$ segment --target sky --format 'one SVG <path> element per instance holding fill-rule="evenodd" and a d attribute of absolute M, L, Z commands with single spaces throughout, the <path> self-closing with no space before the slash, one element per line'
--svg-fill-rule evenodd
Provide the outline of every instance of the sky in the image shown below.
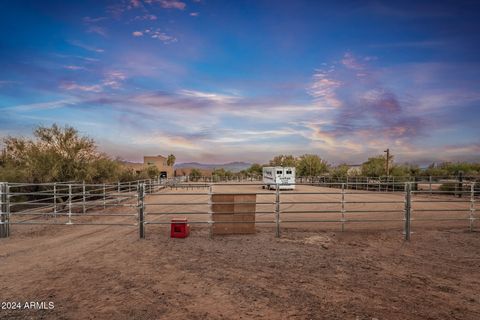
<path fill-rule="evenodd" d="M 167 0 L 80 1 L 23 1 L 6 0 L 0 2 L 0 136 L 29 136 L 35 127 L 56 124 L 73 126 L 96 141 L 100 151 L 130 161 L 141 161 L 144 155 L 175 154 L 178 162 L 218 163 L 240 161 L 265 163 L 276 154 L 316 154 L 333 164 L 357 164 L 390 148 L 396 161 L 423 164 L 442 161 L 480 161 L 480 3 L 476 1 L 259 1 Z"/>

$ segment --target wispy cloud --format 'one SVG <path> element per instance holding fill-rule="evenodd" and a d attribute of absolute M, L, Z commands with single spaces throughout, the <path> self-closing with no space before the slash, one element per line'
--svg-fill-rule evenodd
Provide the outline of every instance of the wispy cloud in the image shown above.
<path fill-rule="evenodd" d="M 77 91 L 97 93 L 103 92 L 106 89 L 120 89 L 122 85 L 123 81 L 125 81 L 127 77 L 123 72 L 115 70 L 111 70 L 113 71 L 108 71 L 103 74 L 103 78 L 100 83 L 88 84 L 80 84 L 75 81 L 65 81 L 60 84 L 60 89 L 71 91 Z"/>
<path fill-rule="evenodd" d="M 74 99 L 62 99 L 64 100 L 59 100 L 46 102 L 26 104 L 17 105 L 4 107 L 2 110 L 7 111 L 26 112 L 36 110 L 43 110 L 56 109 L 61 108 L 65 106 L 72 105 L 76 104 L 78 101 Z"/>
<path fill-rule="evenodd" d="M 94 33 L 102 36 L 105 37 L 107 36 L 107 33 L 106 28 L 98 26 L 90 26 L 87 28 L 87 32 L 92 33 Z"/>
<path fill-rule="evenodd" d="M 95 47 L 90 45 L 88 45 L 80 41 L 76 40 L 70 40 L 72 41 L 67 41 L 72 45 L 81 48 L 88 51 L 99 53 L 102 53 L 106 50 L 99 48 Z"/>
<path fill-rule="evenodd" d="M 346 53 L 345 53 L 341 61 L 341 62 L 346 68 L 354 70 L 363 70 L 365 69 L 365 65 L 360 62 L 359 61 L 352 53 L 348 52 Z"/>
<path fill-rule="evenodd" d="M 330 71 L 326 71 L 319 69 L 317 69 L 312 77 L 313 81 L 311 85 L 307 88 L 307 92 L 314 98 L 316 102 L 324 104 L 328 106 L 339 107 L 343 104 L 342 103 L 337 96 L 336 91 L 342 85 L 341 81 L 336 79 L 330 75 L 332 68 Z"/>
<path fill-rule="evenodd" d="M 99 17 L 93 18 L 88 16 L 83 18 L 84 23 L 91 24 L 106 20 L 109 18 L 105 17 Z"/>
<path fill-rule="evenodd" d="M 87 16 L 87 17 L 82 18 L 84 23 L 87 27 L 87 32 L 90 33 L 94 33 L 102 36 L 105 37 L 107 36 L 107 32 L 105 27 L 98 25 L 98 24 L 103 22 L 109 18 L 103 17 L 92 18 Z"/>
<path fill-rule="evenodd" d="M 142 2 L 139 0 L 130 0 L 129 3 L 130 6 L 134 8 L 137 8 L 142 6 Z"/>
<path fill-rule="evenodd" d="M 118 71 L 108 71 L 110 72 L 106 72 L 105 77 L 102 82 L 103 87 L 109 87 L 115 89 L 117 89 L 121 87 L 122 82 L 126 80 L 127 77 L 126 77 L 125 73 Z"/>
<path fill-rule="evenodd" d="M 78 70 L 83 70 L 86 68 L 82 66 L 72 65 L 67 65 L 63 67 L 65 68 L 65 69 L 77 71 Z"/>
<path fill-rule="evenodd" d="M 236 96 L 222 94 L 216 93 L 211 93 L 192 90 L 183 89 L 183 90 L 178 91 L 178 94 L 188 97 L 202 100 L 206 100 L 211 101 L 217 103 L 228 104 L 233 103 L 239 100 L 240 97 Z"/>
<path fill-rule="evenodd" d="M 87 92 L 100 92 L 104 89 L 103 88 L 102 86 L 98 84 L 92 85 L 82 85 L 77 83 L 73 81 L 68 81 L 70 82 L 65 82 L 60 85 L 60 88 L 66 90 L 77 90 Z"/>
<path fill-rule="evenodd" d="M 159 40 L 165 44 L 173 43 L 178 41 L 177 38 L 164 32 L 157 28 L 158 29 L 152 29 L 148 28 L 142 33 L 146 35 L 147 35 L 153 39 Z"/>
<path fill-rule="evenodd" d="M 186 3 L 182 2 L 183 1 L 171 0 L 160 0 L 159 2 L 162 8 L 173 9 L 184 10 L 186 7 Z"/>
<path fill-rule="evenodd" d="M 157 20 L 157 16 L 153 14 L 146 14 L 141 16 L 137 16 L 133 19 L 136 20 L 141 20 L 139 21 L 147 20 L 152 21 Z"/>
<path fill-rule="evenodd" d="M 132 32 L 132 35 L 135 37 L 139 37 L 143 36 L 143 32 L 139 31 L 136 31 Z"/>

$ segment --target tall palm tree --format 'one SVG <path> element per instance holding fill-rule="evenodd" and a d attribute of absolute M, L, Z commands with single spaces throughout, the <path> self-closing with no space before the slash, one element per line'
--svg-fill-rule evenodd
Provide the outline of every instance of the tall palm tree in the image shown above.
<path fill-rule="evenodd" d="M 176 158 L 173 154 L 170 154 L 167 158 L 167 165 L 169 166 L 173 166 L 175 164 Z"/>

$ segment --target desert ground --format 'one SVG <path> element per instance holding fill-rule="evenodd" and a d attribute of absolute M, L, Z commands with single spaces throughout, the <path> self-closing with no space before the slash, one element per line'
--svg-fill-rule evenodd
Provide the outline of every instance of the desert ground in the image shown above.
<path fill-rule="evenodd" d="M 275 191 L 262 190 L 259 186 L 214 186 L 214 192 L 234 192 L 257 193 L 258 211 L 256 233 L 251 235 L 210 236 L 208 224 L 192 223 L 190 237 L 183 239 L 170 239 L 168 225 L 150 224 L 146 226 L 146 239 L 139 239 L 137 226 L 94 226 L 90 225 L 50 226 L 11 225 L 11 238 L 0 240 L 0 297 L 2 302 L 54 302 L 54 308 L 47 310 L 0 310 L 0 319 L 356 319 L 480 319 L 480 234 L 477 220 L 473 232 L 469 231 L 468 211 L 471 199 L 437 195 L 418 195 L 413 197 L 412 240 L 404 242 L 402 233 L 404 197 L 403 193 L 365 194 L 361 191 L 349 190 L 346 196 L 347 221 L 343 233 L 339 222 L 304 222 L 314 220 L 340 220 L 341 213 L 315 213 L 307 211 L 335 211 L 340 209 L 338 189 L 299 186 L 296 191 L 282 191 L 281 202 L 325 202 L 313 204 L 282 203 L 281 211 L 302 211 L 298 213 L 281 213 L 281 238 L 275 238 L 273 203 Z M 208 221 L 206 189 L 166 189 L 146 198 L 146 219 L 150 222 L 166 222 L 175 217 L 188 217 L 189 221 Z M 136 207 L 93 208 L 90 212 L 113 215 L 76 217 L 73 221 L 88 223 L 135 223 Z M 197 205 L 174 205 L 181 202 L 202 203 Z M 378 220 L 367 222 L 352 221 L 364 219 Z M 432 218 L 441 219 L 437 221 L 419 221 Z M 133 216 L 111 216 L 129 213 Z M 183 214 L 160 215 L 166 212 Z M 447 220 L 453 218 L 465 219 L 461 221 Z M 477 199 L 476 216 L 480 209 Z M 384 201 L 389 203 L 367 203 Z"/>

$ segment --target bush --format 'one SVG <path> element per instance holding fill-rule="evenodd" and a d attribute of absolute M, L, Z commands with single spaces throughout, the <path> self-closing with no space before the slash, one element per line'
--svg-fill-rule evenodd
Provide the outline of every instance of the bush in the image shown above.
<path fill-rule="evenodd" d="M 104 154 L 98 152 L 94 140 L 87 137 L 79 135 L 78 131 L 72 127 L 67 126 L 62 128 L 55 124 L 50 127 L 39 127 L 33 131 L 33 139 L 21 137 L 8 137 L 2 140 L 5 146 L 0 163 L 0 180 L 8 182 L 19 182 L 36 183 L 73 181 L 77 182 L 84 181 L 88 183 L 105 183 L 119 181 L 128 181 L 143 179 L 155 178 L 159 173 L 157 167 L 150 167 L 139 174 L 130 169 L 124 167 L 118 160 L 114 160 Z"/>

